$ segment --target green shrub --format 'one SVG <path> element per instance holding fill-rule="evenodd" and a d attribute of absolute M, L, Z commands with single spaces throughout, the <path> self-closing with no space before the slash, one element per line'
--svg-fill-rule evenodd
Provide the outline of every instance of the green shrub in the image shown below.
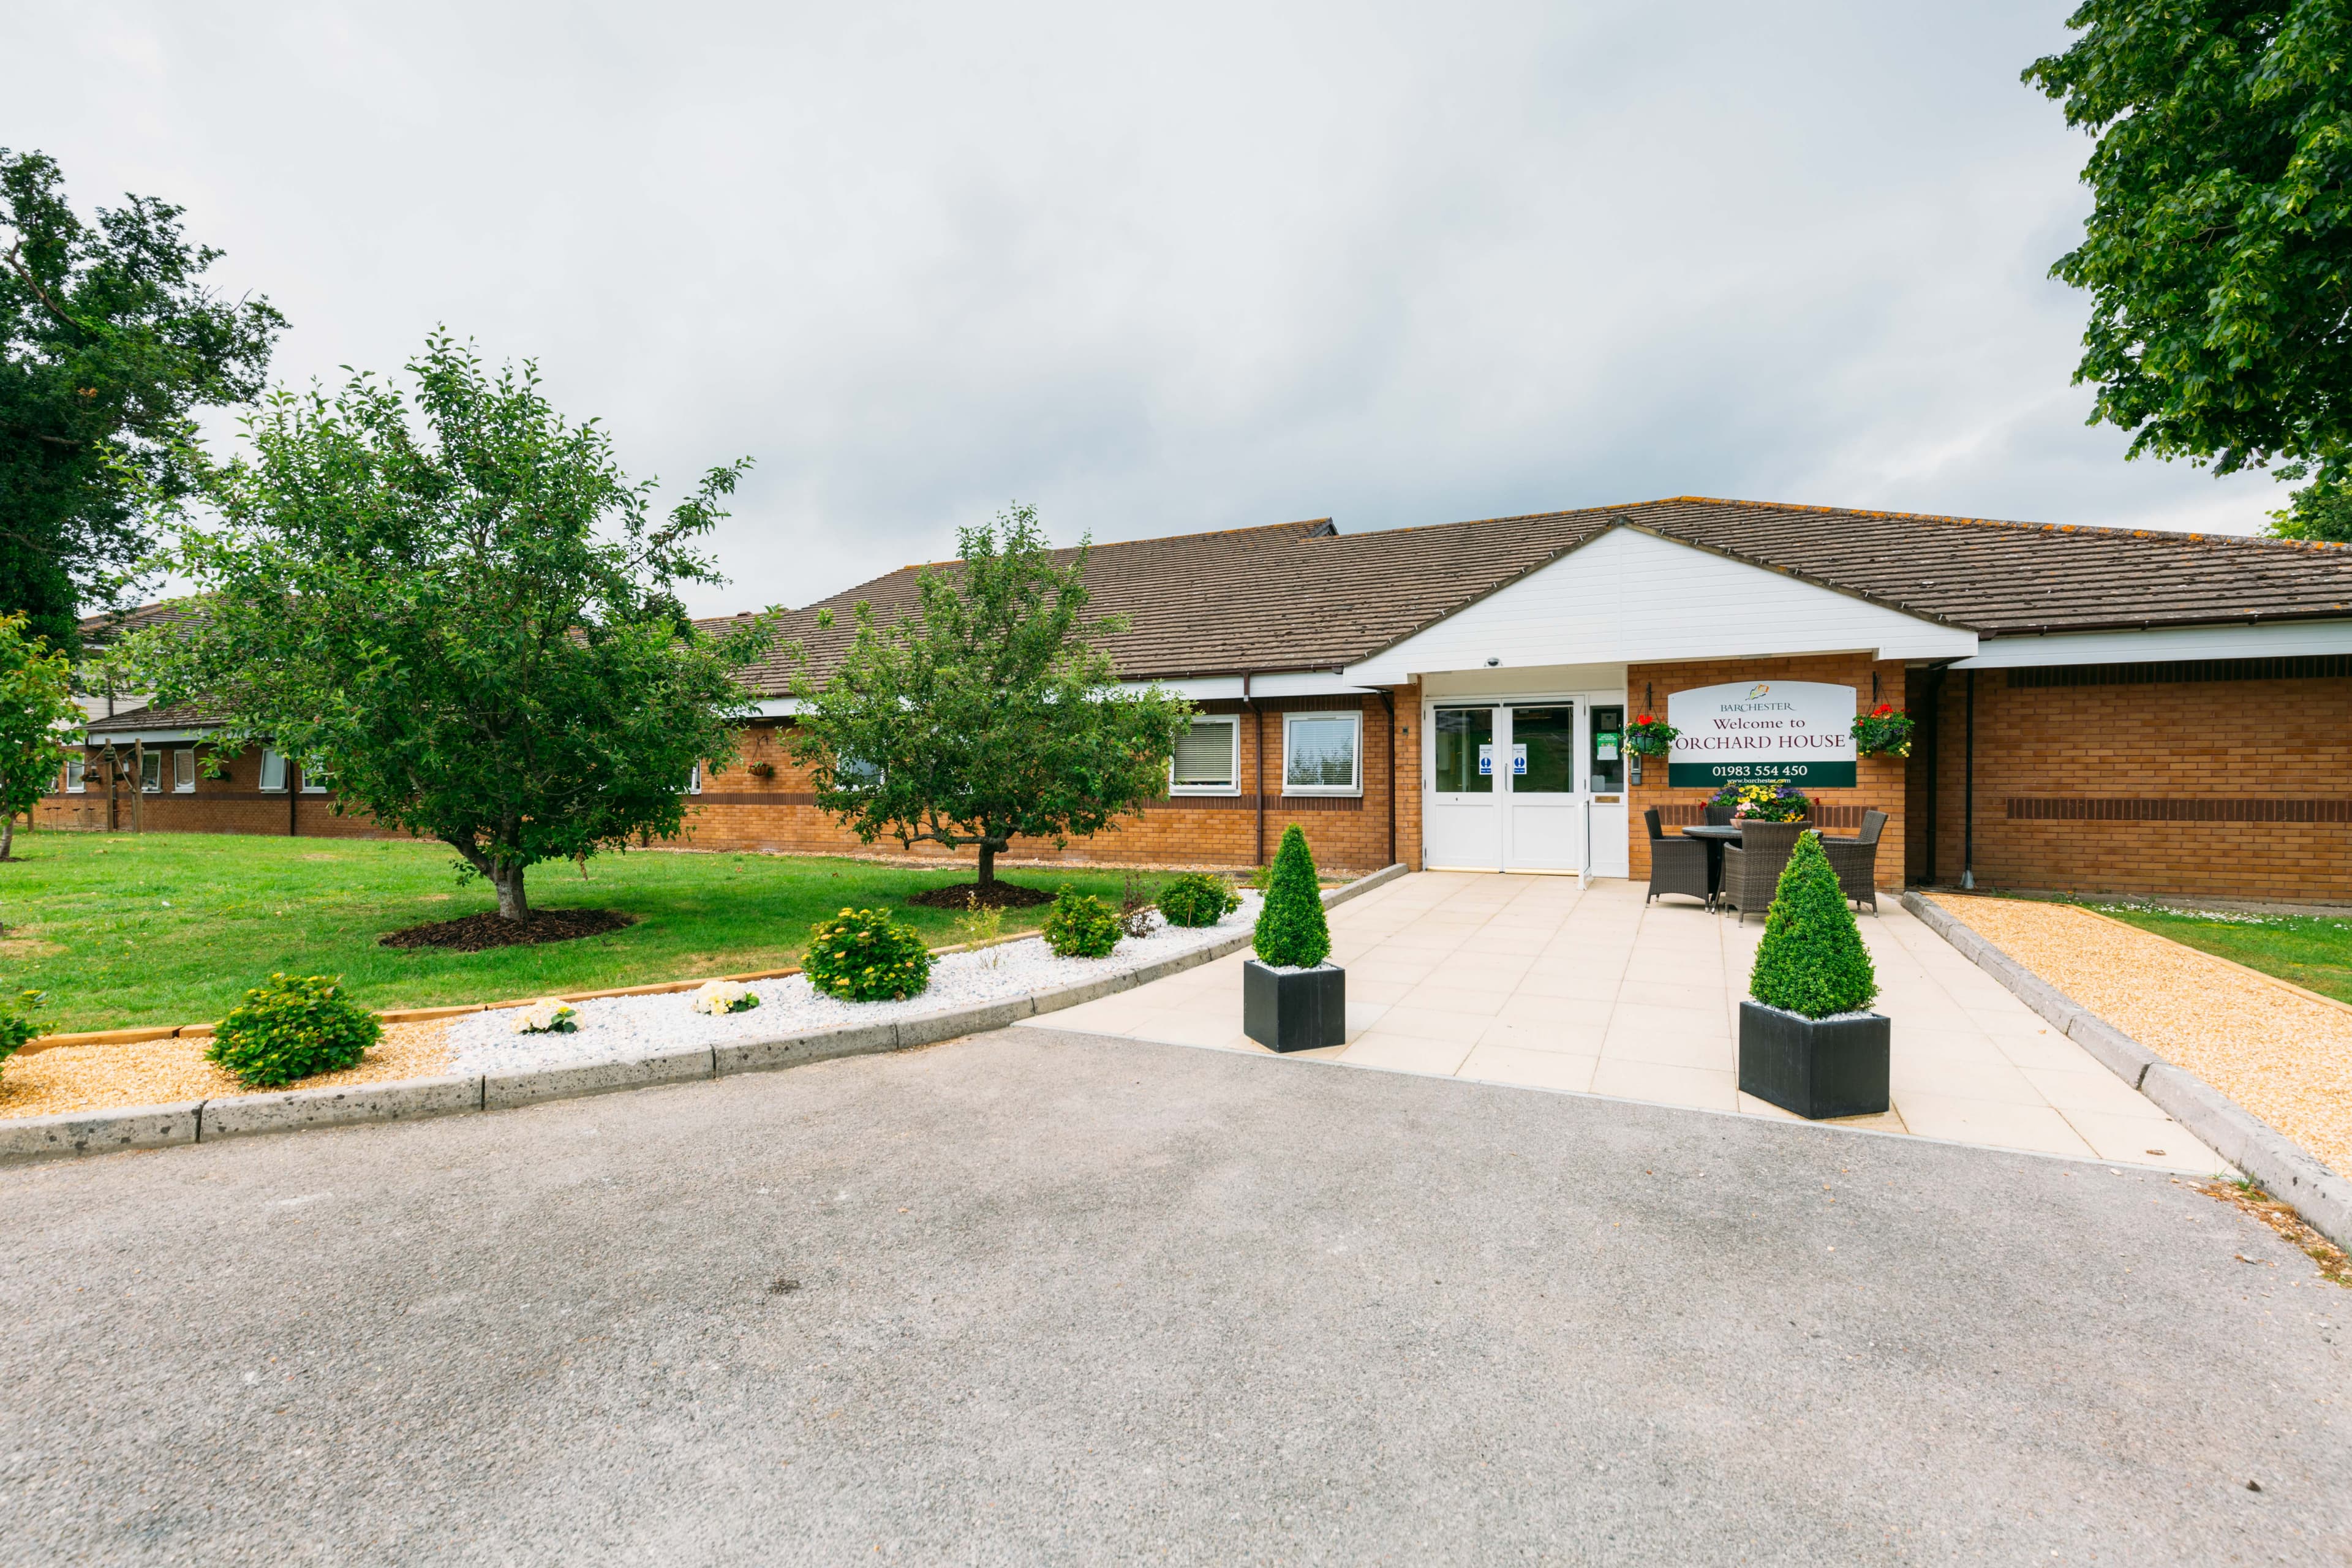
<path fill-rule="evenodd" d="M 1043 924 L 1043 935 L 1052 952 L 1062 957 L 1101 957 L 1109 954 L 1123 933 L 1118 916 L 1095 896 L 1079 893 L 1066 884 L 1059 892 Z"/>
<path fill-rule="evenodd" d="M 1275 967 L 1303 968 L 1317 966 L 1328 959 L 1331 945 L 1315 865 L 1301 829 L 1295 823 L 1286 829 L 1274 861 L 1265 898 L 1255 927 L 1254 947 L 1259 962 Z"/>
<path fill-rule="evenodd" d="M 29 1015 L 46 1003 L 46 993 L 37 990 L 23 990 L 10 1003 L 0 1006 L 0 1065 L 45 1030 Z"/>
<path fill-rule="evenodd" d="M 1190 928 L 1208 927 L 1240 907 L 1241 898 L 1226 878 L 1200 873 L 1185 873 L 1175 878 L 1160 889 L 1157 901 L 1160 911 L 1173 925 Z"/>
<path fill-rule="evenodd" d="M 341 994 L 338 976 L 291 977 L 274 973 L 266 984 L 248 991 L 242 1003 L 217 1027 L 206 1058 L 249 1087 L 275 1087 L 354 1066 L 382 1033 L 374 1016 Z"/>
<path fill-rule="evenodd" d="M 1756 1001 L 1815 1019 L 1864 1009 L 1877 994 L 1874 972 L 1854 919 L 1815 831 L 1801 834 L 1778 884 L 1751 975 L 1750 993 Z"/>
<path fill-rule="evenodd" d="M 802 962 L 814 987 L 827 994 L 852 1001 L 892 1000 L 918 994 L 927 988 L 933 958 L 919 933 L 882 910 L 843 909 L 835 919 L 815 925 Z"/>

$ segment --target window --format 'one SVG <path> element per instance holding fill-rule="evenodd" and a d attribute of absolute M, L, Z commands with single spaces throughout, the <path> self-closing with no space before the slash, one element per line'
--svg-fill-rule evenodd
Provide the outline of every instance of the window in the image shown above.
<path fill-rule="evenodd" d="M 194 793 L 195 786 L 195 756 L 192 748 L 175 750 L 173 753 L 173 793 Z"/>
<path fill-rule="evenodd" d="M 86 759 L 76 755 L 68 759 L 65 765 L 64 779 L 64 790 L 68 793 L 82 793 L 86 791 Z"/>
<path fill-rule="evenodd" d="M 702 791 L 702 770 L 698 761 L 691 767 L 685 790 L 688 795 L 699 795 Z"/>
<path fill-rule="evenodd" d="M 1360 793 L 1360 713 L 1292 713 L 1285 716 L 1285 795 L 1355 795 Z"/>
<path fill-rule="evenodd" d="M 1177 739 L 1171 763 L 1170 794 L 1173 795 L 1237 794 L 1238 721 L 1231 716 L 1196 719 L 1186 732 Z"/>
<path fill-rule="evenodd" d="M 140 793 L 161 793 L 162 752 L 157 751 L 144 751 L 140 755 Z"/>
<path fill-rule="evenodd" d="M 837 762 L 835 770 L 835 784 L 837 789 L 855 790 L 878 787 L 884 780 L 884 769 L 877 764 L 850 757 L 841 757 Z"/>
<path fill-rule="evenodd" d="M 314 759 L 304 762 L 299 770 L 299 794 L 327 793 L 331 785 L 331 776 L 322 763 Z"/>
<path fill-rule="evenodd" d="M 273 748 L 265 747 L 262 752 L 259 776 L 259 788 L 264 792 L 281 793 L 287 789 L 287 757 Z"/>

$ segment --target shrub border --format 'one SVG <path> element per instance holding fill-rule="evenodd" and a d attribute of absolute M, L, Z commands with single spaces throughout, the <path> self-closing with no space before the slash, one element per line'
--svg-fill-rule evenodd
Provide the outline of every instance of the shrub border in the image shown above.
<path fill-rule="evenodd" d="M 254 1134 L 500 1110 L 549 1100 L 786 1068 L 827 1059 L 912 1048 L 987 1031 L 1129 989 L 1249 948 L 1253 934 L 1245 929 L 1214 943 L 1077 984 L 883 1023 L 845 1026 L 722 1046 L 555 1068 L 438 1077 L 355 1087 L 289 1090 L 156 1106 L 0 1120 L 0 1164 L 210 1142 Z M 1327 909 L 1404 875 L 1407 868 L 1395 864 L 1321 894 Z M 377 1015 L 389 1022 L 419 1021 L 526 1004 L 530 999 Z M 705 982 L 697 980 L 570 994 L 564 1000 L 690 990 Z M 210 1032 L 210 1025 L 184 1029 L 117 1032 L 141 1040 Z M 793 968 L 728 979 L 775 978 L 800 973 Z M 939 952 L 961 952 L 978 943 L 934 950 Z M 1029 940 L 1026 932 L 1003 940 Z"/>

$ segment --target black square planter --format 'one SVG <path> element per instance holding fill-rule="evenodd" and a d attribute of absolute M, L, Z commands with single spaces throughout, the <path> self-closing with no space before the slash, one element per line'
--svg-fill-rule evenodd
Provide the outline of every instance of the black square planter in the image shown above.
<path fill-rule="evenodd" d="M 1874 1013 L 1852 1014 L 1819 1020 L 1748 1000 L 1741 1001 L 1738 1080 L 1739 1089 L 1811 1120 L 1882 1113 L 1889 1110 L 1890 1019 Z"/>
<path fill-rule="evenodd" d="M 1278 971 L 1251 958 L 1244 965 L 1244 1027 L 1247 1037 L 1280 1053 L 1342 1045 L 1345 1038 L 1345 969 L 1328 964 L 1294 972 Z"/>

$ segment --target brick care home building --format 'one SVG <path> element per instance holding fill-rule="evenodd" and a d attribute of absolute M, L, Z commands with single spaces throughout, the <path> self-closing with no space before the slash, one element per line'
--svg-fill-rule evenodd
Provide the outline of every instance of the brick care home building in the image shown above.
<path fill-rule="evenodd" d="M 1872 806 L 1891 815 L 1878 867 L 1885 884 L 1972 879 L 1981 886 L 2322 900 L 2352 899 L 2352 548 L 1680 498 L 1641 504 L 1355 534 L 1315 521 L 1096 546 L 1087 568 L 1096 606 L 1133 622 L 1109 647 L 1126 678 L 1181 691 L 1202 712 L 1179 746 L 1168 795 L 1118 828 L 1067 847 L 1017 844 L 1012 856 L 1243 868 L 1264 860 L 1287 824 L 1300 824 L 1324 866 L 1360 872 L 1383 865 L 1645 877 L 1644 810 L 1656 805 L 1669 830 L 1692 822 L 1720 779 L 1796 778 L 1828 829 L 1851 829 Z M 195 764 L 210 728 L 202 713 L 139 711 L 92 722 L 86 767 L 40 809 L 44 825 L 130 827 L 133 776 L 146 830 L 366 834 L 364 821 L 331 815 L 328 788 L 275 753 L 247 753 L 218 781 Z M 779 658 L 748 674 L 761 708 L 734 766 L 697 781 L 689 829 L 696 847 L 839 851 L 856 843 L 821 812 L 787 752 L 794 709 Z M 886 622 L 916 602 L 912 566 L 795 612 L 786 627 L 823 667 L 847 644 L 850 605 L 866 599 Z M 1856 756 L 1846 724 L 1879 701 L 1911 710 L 1920 727 L 1909 759 Z M 1634 760 L 1621 743 L 1628 719 L 1645 710 L 1684 731 L 1670 759 Z"/>

